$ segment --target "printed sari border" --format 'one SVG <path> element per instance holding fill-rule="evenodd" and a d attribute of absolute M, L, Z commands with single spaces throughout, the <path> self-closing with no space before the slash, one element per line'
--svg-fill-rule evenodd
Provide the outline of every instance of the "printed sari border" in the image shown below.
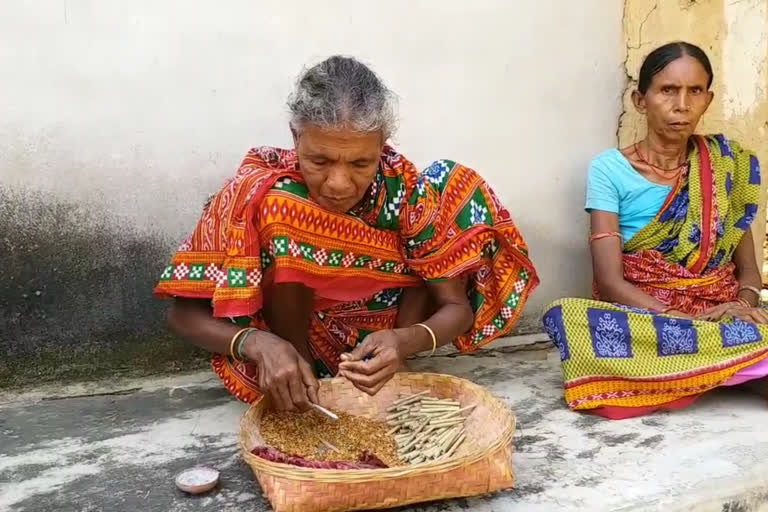
<path fill-rule="evenodd" d="M 768 348 L 763 348 L 758 351 L 748 354 L 714 365 L 678 373 L 665 375 L 641 377 L 621 377 L 596 375 L 568 380 L 565 383 L 565 388 L 569 389 L 598 382 L 631 382 L 635 383 L 656 382 L 668 382 L 698 377 L 710 373 L 722 371 L 749 361 L 758 362 L 768 356 Z"/>

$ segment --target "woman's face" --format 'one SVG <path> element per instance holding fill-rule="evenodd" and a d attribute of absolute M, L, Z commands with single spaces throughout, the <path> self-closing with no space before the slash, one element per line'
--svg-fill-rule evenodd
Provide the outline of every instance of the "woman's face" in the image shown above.
<path fill-rule="evenodd" d="M 381 132 L 365 133 L 342 130 L 328 130 L 309 124 L 304 127 L 300 134 L 294 132 L 294 137 L 300 168 L 312 199 L 328 210 L 346 213 L 360 202 L 374 178 L 378 169 L 383 142 Z"/>
<path fill-rule="evenodd" d="M 635 90 L 633 100 L 638 111 L 646 116 L 649 130 L 670 141 L 685 141 L 693 134 L 701 117 L 706 111 L 713 98 L 712 92 L 708 90 L 709 76 L 699 61 L 689 55 L 684 55 L 670 63 L 652 78 L 651 84 L 644 95 Z"/>

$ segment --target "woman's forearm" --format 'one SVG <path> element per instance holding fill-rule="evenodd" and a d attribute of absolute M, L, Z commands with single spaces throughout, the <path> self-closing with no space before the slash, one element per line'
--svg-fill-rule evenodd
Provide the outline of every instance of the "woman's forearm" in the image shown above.
<path fill-rule="evenodd" d="M 271 287 L 268 291 L 268 295 L 265 299 L 263 311 L 264 318 L 268 325 L 271 332 L 290 342 L 301 356 L 308 362 L 313 362 L 309 346 L 309 332 L 314 296 L 314 291 L 300 283 L 281 283 Z"/>
<path fill-rule="evenodd" d="M 214 353 L 229 354 L 232 337 L 243 328 L 228 320 L 213 317 L 207 300 L 176 298 L 168 312 L 168 322 L 172 331 L 180 337 L 197 346 Z M 258 337 L 259 333 L 254 333 L 250 337 Z"/>
<path fill-rule="evenodd" d="M 654 311 L 664 311 L 668 306 L 638 288 L 624 278 L 623 248 L 622 239 L 618 235 L 620 230 L 618 214 L 606 211 L 594 210 L 590 213 L 591 223 L 591 231 L 594 236 L 604 235 L 590 240 L 593 272 L 601 300 Z"/>
<path fill-rule="evenodd" d="M 468 304 L 446 304 L 439 307 L 435 313 L 422 323 L 426 325 L 434 332 L 436 340 L 436 346 L 441 346 L 450 343 L 459 336 L 467 332 L 473 324 L 474 316 L 472 309 Z M 407 337 L 408 341 L 403 349 L 403 356 L 408 357 L 417 353 L 432 350 L 433 344 L 432 337 L 428 330 L 418 325 L 414 325 L 407 328 L 411 331 Z"/>
<path fill-rule="evenodd" d="M 636 287 L 628 281 L 622 279 L 607 283 L 602 283 L 598 282 L 598 288 L 601 300 L 618 303 L 629 306 L 646 309 L 654 311 L 664 311 L 668 306 Z"/>
<path fill-rule="evenodd" d="M 760 295 L 753 290 L 762 290 L 762 279 L 760 275 L 757 271 L 752 272 L 745 272 L 742 274 L 736 276 L 741 289 L 738 293 L 738 298 L 743 300 L 753 306 L 757 306 L 760 302 Z"/>
<path fill-rule="evenodd" d="M 736 248 L 733 255 L 733 261 L 735 265 L 735 276 L 741 287 L 749 287 L 758 290 L 762 290 L 762 277 L 756 260 L 754 239 L 751 230 L 747 231 Z M 738 292 L 738 297 L 743 299 L 753 306 L 759 304 L 760 298 L 759 294 L 755 293 L 752 290 L 746 289 Z"/>

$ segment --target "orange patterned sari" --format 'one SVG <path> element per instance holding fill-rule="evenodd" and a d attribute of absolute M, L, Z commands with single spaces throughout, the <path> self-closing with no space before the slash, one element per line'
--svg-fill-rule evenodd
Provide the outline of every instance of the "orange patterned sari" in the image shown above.
<path fill-rule="evenodd" d="M 376 177 L 358 208 L 343 215 L 325 210 L 310 198 L 294 151 L 265 147 L 250 150 L 236 175 L 208 202 L 194 232 L 182 243 L 154 289 L 157 296 L 211 299 L 214 317 L 231 318 L 233 322 L 268 329 L 260 314 L 265 292 L 274 283 L 303 282 L 313 289 L 315 298 L 308 342 L 318 376 L 335 375 L 341 353 L 351 350 L 372 331 L 393 328 L 403 288 L 422 286 L 425 281 L 469 277 L 468 297 L 476 315 L 472 329 L 454 341 L 459 350 L 471 351 L 511 332 L 526 300 L 538 282 L 526 245 L 507 212 L 485 181 L 475 171 L 451 161 L 439 160 L 422 173 L 389 146 L 384 149 Z M 248 403 L 258 398 L 256 366 L 231 360 L 226 354 L 215 354 L 213 368 L 234 395 Z"/>

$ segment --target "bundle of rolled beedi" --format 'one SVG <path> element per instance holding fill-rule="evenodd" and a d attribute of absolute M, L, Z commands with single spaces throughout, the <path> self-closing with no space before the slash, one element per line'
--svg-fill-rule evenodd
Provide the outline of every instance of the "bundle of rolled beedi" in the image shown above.
<path fill-rule="evenodd" d="M 399 398 L 387 409 L 388 415 L 386 419 L 392 427 L 388 433 L 394 436 L 398 451 L 398 456 L 403 463 L 416 464 L 431 461 L 445 459 L 453 455 L 466 438 L 464 426 L 465 414 L 476 406 L 472 405 L 462 408 L 460 402 L 450 399 L 441 399 L 430 396 L 428 390 L 417 393 Z"/>

